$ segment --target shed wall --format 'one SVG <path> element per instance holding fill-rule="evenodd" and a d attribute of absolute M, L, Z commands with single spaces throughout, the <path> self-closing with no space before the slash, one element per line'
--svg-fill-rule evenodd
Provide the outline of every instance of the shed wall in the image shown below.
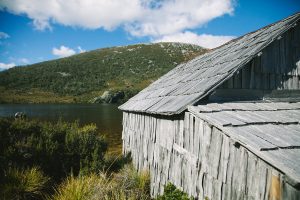
<path fill-rule="evenodd" d="M 266 90 L 300 90 L 300 25 L 298 25 L 290 29 L 279 38 L 273 42 L 261 52 L 262 54 L 257 56 L 243 67 L 239 72 L 239 73 L 235 75 L 222 84 L 219 89 L 243 89 Z"/>
<path fill-rule="evenodd" d="M 138 170 L 149 169 L 151 176 L 151 194 L 154 196 L 163 192 L 163 187 L 166 183 L 170 182 L 186 192 L 190 195 L 202 199 L 260 199 L 300 199 L 300 192 L 284 181 L 285 177 L 282 173 L 266 163 L 244 147 L 237 144 L 220 130 L 201 119 L 188 112 L 183 115 L 172 118 L 160 117 L 152 115 L 146 115 L 124 112 L 123 117 L 123 153 L 131 153 L 134 165 Z"/>

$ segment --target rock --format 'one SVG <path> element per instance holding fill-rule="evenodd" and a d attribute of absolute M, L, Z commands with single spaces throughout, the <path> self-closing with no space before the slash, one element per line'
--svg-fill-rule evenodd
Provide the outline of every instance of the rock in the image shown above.
<path fill-rule="evenodd" d="M 106 91 L 101 95 L 100 100 L 101 98 L 102 102 L 106 103 L 110 103 L 111 100 L 113 95 L 112 94 L 110 91 Z"/>
<path fill-rule="evenodd" d="M 96 97 L 90 100 L 89 99 L 89 103 L 102 103 L 101 97 Z"/>
<path fill-rule="evenodd" d="M 122 91 L 119 91 L 114 94 L 113 95 L 111 99 L 110 103 L 117 103 L 122 99 L 124 99 L 125 95 L 126 94 Z"/>
<path fill-rule="evenodd" d="M 27 117 L 25 113 L 23 112 L 17 112 L 17 114 L 16 112 L 14 116 L 15 118 L 16 119 L 25 119 Z"/>
<path fill-rule="evenodd" d="M 96 97 L 93 99 L 89 101 L 92 103 L 118 103 L 120 100 L 125 98 L 125 93 L 122 91 L 118 91 L 114 93 L 110 91 L 105 91 L 100 97 Z"/>

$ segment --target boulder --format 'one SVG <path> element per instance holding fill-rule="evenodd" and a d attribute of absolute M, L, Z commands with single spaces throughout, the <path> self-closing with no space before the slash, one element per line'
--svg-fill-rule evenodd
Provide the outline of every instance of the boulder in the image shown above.
<path fill-rule="evenodd" d="M 115 93 L 112 95 L 112 97 L 110 101 L 110 103 L 117 103 L 121 100 L 124 99 L 125 95 L 126 94 L 122 91 L 119 91 Z"/>
<path fill-rule="evenodd" d="M 96 97 L 89 102 L 94 103 L 116 103 L 120 102 L 120 100 L 125 98 L 125 93 L 122 91 L 113 92 L 109 91 L 105 91 L 101 96 L 97 97 Z"/>
<path fill-rule="evenodd" d="M 27 117 L 25 113 L 23 112 L 16 112 L 14 116 L 16 120 L 17 119 L 25 119 Z"/>
<path fill-rule="evenodd" d="M 113 95 L 110 91 L 105 91 L 101 96 L 100 98 L 102 102 L 106 103 L 110 103 Z"/>

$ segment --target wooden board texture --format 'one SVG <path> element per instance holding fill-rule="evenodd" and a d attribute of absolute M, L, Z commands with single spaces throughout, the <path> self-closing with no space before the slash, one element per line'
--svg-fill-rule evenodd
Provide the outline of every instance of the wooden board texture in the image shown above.
<path fill-rule="evenodd" d="M 275 167 L 279 169 L 293 179 L 295 182 L 300 183 L 300 103 L 248 103 L 244 103 L 214 103 L 203 105 L 189 107 L 189 111 L 198 117 L 217 127 L 230 137 L 235 139 L 236 142 L 238 142 Z"/>
<path fill-rule="evenodd" d="M 164 185 L 170 182 L 190 195 L 199 199 L 219 199 L 224 200 L 251 199 L 255 200 L 284 199 L 298 200 L 300 196 L 299 184 L 300 164 L 299 133 L 299 121 L 287 117 L 282 123 L 274 124 L 272 119 L 268 120 L 271 116 L 267 114 L 268 118 L 258 117 L 256 122 L 254 117 L 243 117 L 243 112 L 275 112 L 272 116 L 276 118 L 276 112 L 285 112 L 292 113 L 299 110 L 299 104 L 280 103 L 275 105 L 267 104 L 230 104 L 208 104 L 207 108 L 203 106 L 197 106 L 189 107 L 189 111 L 175 118 L 124 112 L 123 119 L 123 150 L 125 154 L 131 152 L 134 165 L 138 170 L 149 169 L 151 176 L 151 193 L 153 197 L 163 193 Z M 221 113 L 225 112 L 232 117 L 222 119 L 219 115 L 217 121 L 212 115 Z M 282 126 L 282 132 L 273 131 L 273 126 Z M 248 130 L 258 126 L 255 133 Z M 227 112 L 238 112 L 238 115 L 231 115 Z M 226 125 L 233 119 L 231 125 Z M 257 116 L 265 116 L 261 113 Z M 202 116 L 210 116 L 206 118 Z"/>

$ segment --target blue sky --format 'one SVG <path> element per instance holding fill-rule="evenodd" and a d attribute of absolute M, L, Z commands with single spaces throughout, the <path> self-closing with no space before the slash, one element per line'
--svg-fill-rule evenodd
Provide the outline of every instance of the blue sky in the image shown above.
<path fill-rule="evenodd" d="M 300 0 L 170 0 L 76 0 L 67 1 L 63 0 L 0 0 L 0 68 L 5 69 L 18 65 L 24 65 L 76 54 L 85 51 L 106 47 L 164 41 L 171 41 L 197 44 L 209 48 L 218 46 L 229 40 L 255 30 L 300 11 Z"/>

